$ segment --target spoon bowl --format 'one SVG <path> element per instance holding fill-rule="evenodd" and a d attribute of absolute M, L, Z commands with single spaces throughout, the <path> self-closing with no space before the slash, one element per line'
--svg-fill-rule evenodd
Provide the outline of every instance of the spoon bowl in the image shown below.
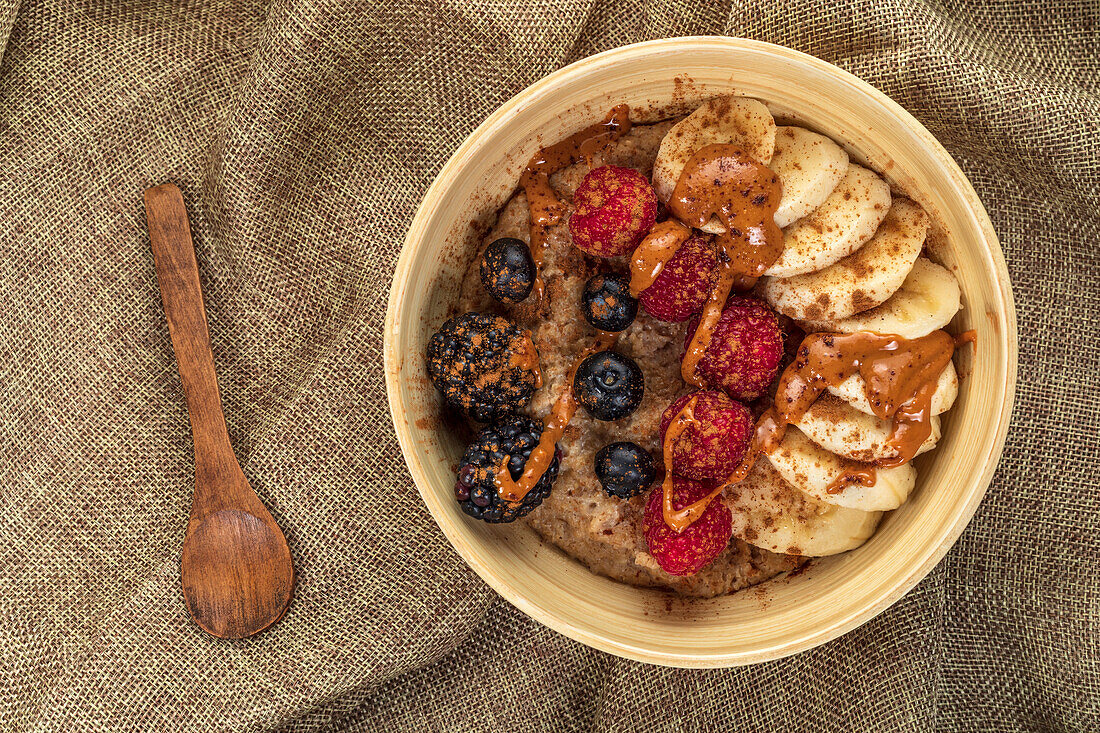
<path fill-rule="evenodd" d="M 215 636 L 233 638 L 246 637 L 270 626 L 281 618 L 289 605 L 294 579 L 292 560 L 284 536 L 271 522 L 239 509 L 223 509 L 210 515 L 188 534 L 184 544 L 181 565 L 184 596 L 190 613 L 202 627 Z"/>

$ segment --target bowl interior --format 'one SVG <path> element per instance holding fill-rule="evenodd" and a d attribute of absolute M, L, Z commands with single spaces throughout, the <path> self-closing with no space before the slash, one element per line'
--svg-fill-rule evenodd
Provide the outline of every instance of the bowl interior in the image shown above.
<path fill-rule="evenodd" d="M 408 465 L 429 510 L 461 555 L 500 594 L 536 619 L 581 642 L 636 660 L 684 666 L 731 666 L 787 655 L 829 640 L 880 612 L 924 576 L 948 549 L 973 514 L 999 458 L 1010 415 L 1015 375 L 1015 316 L 1003 257 L 985 211 L 957 166 L 922 126 L 882 94 L 833 66 L 785 48 L 738 39 L 697 38 L 639 44 L 592 57 L 556 73 L 517 96 L 486 121 L 453 156 L 428 192 L 413 224 L 395 276 L 386 333 L 387 380 L 395 425 Z M 807 571 L 729 596 L 706 600 L 679 600 L 664 592 L 631 587 L 593 574 L 522 526 L 491 526 L 465 518 L 452 498 L 453 470 L 463 447 L 447 430 L 421 357 L 428 337 L 450 313 L 459 279 L 476 247 L 480 231 L 512 193 L 524 164 L 537 149 L 601 118 L 615 103 L 630 103 L 636 119 L 649 120 L 690 110 L 706 97 L 732 92 L 764 100 L 776 116 L 818 130 L 844 145 L 855 158 L 885 175 L 892 185 L 920 202 L 936 222 L 932 256 L 952 269 L 961 284 L 965 304 L 950 330 L 977 329 L 977 350 L 963 349 L 957 361 L 962 379 L 957 405 L 946 415 L 940 447 L 918 461 L 919 483 L 907 505 L 887 515 L 871 540 L 851 553 L 814 561 Z"/>

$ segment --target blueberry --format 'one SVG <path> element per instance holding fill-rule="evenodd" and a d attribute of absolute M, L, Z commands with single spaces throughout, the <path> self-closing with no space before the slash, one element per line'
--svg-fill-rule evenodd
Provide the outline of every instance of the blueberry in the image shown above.
<path fill-rule="evenodd" d="M 626 499 L 639 495 L 646 491 L 656 478 L 656 471 L 653 460 L 649 452 L 633 442 L 617 442 L 605 446 L 596 453 L 594 467 L 598 479 L 608 495 Z"/>
<path fill-rule="evenodd" d="M 618 332 L 626 329 L 635 319 L 638 308 L 638 300 L 631 296 L 629 286 L 629 277 L 617 274 L 600 274 L 591 278 L 586 282 L 582 297 L 582 306 L 585 317 L 589 324 L 598 329 L 611 332 Z"/>
<path fill-rule="evenodd" d="M 513 238 L 501 238 L 492 242 L 485 250 L 480 265 L 480 275 L 482 284 L 492 297 L 501 302 L 509 304 L 520 302 L 528 296 L 532 289 L 536 273 L 535 265 L 528 246 L 521 240 Z"/>
<path fill-rule="evenodd" d="M 644 378 L 641 370 L 635 361 L 628 357 L 612 351 L 602 351 L 593 354 L 584 359 L 578 367 L 573 382 L 573 391 L 579 404 L 595 419 L 606 421 L 617 420 L 627 416 L 637 409 L 642 400 L 644 391 Z"/>

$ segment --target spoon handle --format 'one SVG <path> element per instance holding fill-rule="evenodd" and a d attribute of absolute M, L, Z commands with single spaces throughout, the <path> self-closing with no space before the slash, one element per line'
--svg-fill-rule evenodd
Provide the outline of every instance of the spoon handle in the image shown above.
<path fill-rule="evenodd" d="M 208 485 L 229 465 L 239 467 L 231 447 L 221 405 L 195 253 L 184 201 L 179 188 L 172 184 L 164 184 L 144 191 L 148 228 L 158 281 L 171 338 L 189 410 L 195 449 L 197 487 Z"/>

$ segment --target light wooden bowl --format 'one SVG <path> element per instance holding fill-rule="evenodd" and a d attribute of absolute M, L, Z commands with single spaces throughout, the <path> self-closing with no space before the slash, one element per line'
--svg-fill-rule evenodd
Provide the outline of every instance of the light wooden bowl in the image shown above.
<path fill-rule="evenodd" d="M 590 57 L 548 76 L 503 105 L 460 146 L 430 187 L 412 224 L 395 273 L 386 321 L 385 359 L 388 393 L 395 427 L 407 464 L 430 513 L 468 564 L 503 597 L 540 622 L 585 644 L 635 660 L 686 667 L 725 667 L 774 659 L 819 645 L 868 621 L 906 593 L 944 556 L 973 515 L 1000 457 L 1011 414 L 1017 363 L 1016 321 L 1008 273 L 991 223 L 973 189 L 951 157 L 920 123 L 879 91 L 830 64 L 785 48 L 741 38 L 679 38 L 633 45 Z M 625 101 L 647 120 L 692 109 L 704 98 L 732 92 L 764 100 L 778 117 L 801 122 L 845 145 L 854 158 L 884 174 L 894 186 L 918 200 L 938 223 L 934 257 L 952 268 L 963 289 L 964 305 L 951 330 L 977 329 L 977 350 L 962 349 L 959 367 L 964 377 L 956 406 L 946 415 L 940 447 L 918 461 L 919 482 L 909 503 L 886 516 L 872 539 L 856 551 L 813 562 L 808 571 L 729 596 L 707 600 L 680 600 L 660 591 L 636 588 L 595 575 L 521 525 L 490 526 L 465 517 L 453 499 L 454 469 L 463 447 L 441 424 L 439 401 L 427 378 L 423 355 L 428 338 L 447 316 L 457 296 L 457 281 L 476 249 L 478 235 L 472 223 L 486 223 L 515 190 L 522 167 L 536 150 L 600 119 L 611 106 Z"/>

